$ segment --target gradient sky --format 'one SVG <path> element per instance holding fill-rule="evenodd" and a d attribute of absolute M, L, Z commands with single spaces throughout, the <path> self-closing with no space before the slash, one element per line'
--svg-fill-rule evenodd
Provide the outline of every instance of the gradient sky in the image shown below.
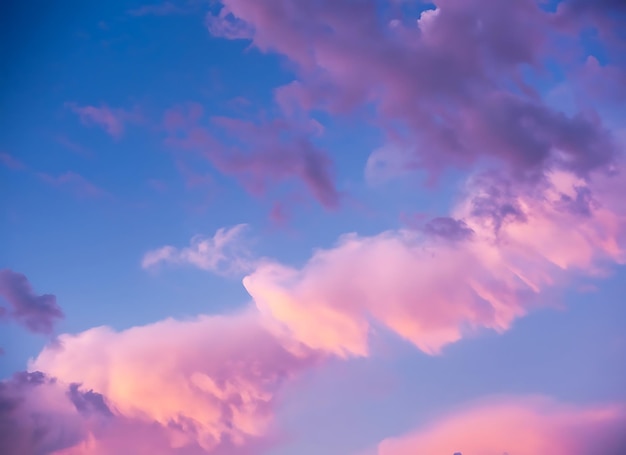
<path fill-rule="evenodd" d="M 622 455 L 626 453 L 626 172 L 626 4 L 620 0 L 437 0 L 202 0 L 82 2 L 4 1 L 1 12 L 0 156 L 0 451 L 9 455 L 201 455 L 455 455 Z"/>

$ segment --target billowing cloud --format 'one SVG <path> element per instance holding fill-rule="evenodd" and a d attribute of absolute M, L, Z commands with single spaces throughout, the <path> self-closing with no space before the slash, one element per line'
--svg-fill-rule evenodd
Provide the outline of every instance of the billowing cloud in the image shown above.
<path fill-rule="evenodd" d="M 478 455 L 536 455 L 541 454 L 564 455 L 619 455 L 626 451 L 626 437 L 623 430 L 626 426 L 626 409 L 622 405 L 585 407 L 562 404 L 544 397 L 532 396 L 491 399 L 460 410 L 423 427 L 412 434 L 383 441 L 378 448 L 377 455 L 449 454 Z"/>
<path fill-rule="evenodd" d="M 206 271 L 222 274 L 240 273 L 248 271 L 254 266 L 242 235 L 248 225 L 241 224 L 228 228 L 219 228 L 213 237 L 194 236 L 191 240 L 190 246 L 179 249 L 172 246 L 165 246 L 148 252 L 143 256 L 142 265 L 144 269 L 152 268 L 164 263 L 183 265 L 191 265 Z"/>
<path fill-rule="evenodd" d="M 350 2 L 322 1 L 310 3 L 276 0 L 260 2 L 252 0 L 222 0 L 223 9 L 209 20 L 210 32 L 229 39 L 239 39 L 247 35 L 230 31 L 246 30 L 254 46 L 264 52 L 273 52 L 287 57 L 296 69 L 297 81 L 278 90 L 277 99 L 281 105 L 297 105 L 304 110 L 323 109 L 333 113 L 344 113 L 370 106 L 375 106 L 378 124 L 388 133 L 393 146 L 404 150 L 401 161 L 393 160 L 394 167 L 428 168 L 434 175 L 447 166 L 466 166 L 479 160 L 497 160 L 522 174 L 542 172 L 545 167 L 559 166 L 582 174 L 611 162 L 619 150 L 612 137 L 591 108 L 570 117 L 548 107 L 524 76 L 524 72 L 546 70 L 546 63 L 559 58 L 564 43 L 575 46 L 576 34 L 556 26 L 559 15 L 543 9 L 533 0 L 517 0 L 509 2 L 438 0 L 434 9 L 413 16 L 392 5 L 382 10 L 376 1 Z M 370 168 L 383 157 L 379 149 L 370 162 Z"/>
<path fill-rule="evenodd" d="M 470 332 L 483 328 L 504 331 L 534 306 L 542 303 L 542 290 L 568 283 L 568 278 L 578 273 L 595 275 L 604 271 L 607 264 L 626 261 L 626 211 L 616 198 L 620 191 L 614 185 L 623 185 L 623 176 L 596 175 L 595 180 L 585 181 L 571 173 L 555 172 L 546 180 L 525 184 L 515 183 L 496 174 L 480 174 L 470 179 L 466 187 L 466 194 L 449 217 L 434 218 L 421 230 L 388 231 L 372 237 L 363 237 L 353 234 L 343 236 L 334 248 L 317 251 L 300 270 L 270 261 L 261 263 L 255 271 L 244 279 L 244 284 L 257 306 L 275 325 L 276 330 L 287 333 L 313 348 L 332 352 L 342 356 L 367 354 L 369 333 L 373 324 L 383 325 L 428 353 L 434 354 Z"/>
<path fill-rule="evenodd" d="M 117 332 L 105 327 L 95 328 L 76 335 L 62 335 L 54 346 L 47 347 L 30 365 L 31 371 L 43 371 L 60 383 L 71 384 L 66 398 L 78 411 L 108 417 L 116 422 L 88 426 L 88 433 L 73 453 L 113 453 L 109 447 L 116 447 L 124 453 L 130 453 L 132 448 L 151 446 L 152 434 L 165 445 L 158 453 L 236 453 L 262 441 L 269 427 L 277 391 L 284 382 L 299 371 L 316 361 L 317 355 L 297 343 L 281 340 L 266 330 L 254 311 L 230 316 L 204 316 L 188 321 L 166 320 L 158 323 Z M 112 434 L 107 425 L 113 425 L 117 428 Z M 135 426 L 141 431 L 133 432 Z"/>
<path fill-rule="evenodd" d="M 308 191 L 325 207 L 334 208 L 338 206 L 340 197 L 334 181 L 332 162 L 326 153 L 315 144 L 311 137 L 321 132 L 321 126 L 314 121 L 299 122 L 276 119 L 257 122 L 226 117 L 211 117 L 210 127 L 199 124 L 203 114 L 201 106 L 193 104 L 183 107 L 175 108 L 167 112 L 164 119 L 164 126 L 168 133 L 167 143 L 176 148 L 196 151 L 222 173 L 235 177 L 249 192 L 258 195 L 264 194 L 269 188 L 279 183 L 296 180 L 304 184 Z"/>
<path fill-rule="evenodd" d="M 8 269 L 1 269 L 0 274 L 0 303 L 6 302 L 8 308 L 0 305 L 0 318 L 6 317 L 13 320 L 22 325 L 32 332 L 46 334 L 52 333 L 55 323 L 64 317 L 63 313 L 56 301 L 56 296 L 49 294 L 37 295 L 33 290 L 26 276 Z"/>

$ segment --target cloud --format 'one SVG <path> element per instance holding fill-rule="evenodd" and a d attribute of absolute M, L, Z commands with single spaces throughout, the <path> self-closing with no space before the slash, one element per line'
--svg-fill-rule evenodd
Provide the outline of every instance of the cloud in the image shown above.
<path fill-rule="evenodd" d="M 86 125 L 96 125 L 102 128 L 113 138 L 118 139 L 123 135 L 125 128 L 125 124 L 131 122 L 138 122 L 141 116 L 136 112 L 132 112 L 121 109 L 112 109 L 105 105 L 97 106 L 91 106 L 89 105 L 81 106 L 74 103 L 66 103 L 66 106 L 79 116 L 82 123 Z"/>
<path fill-rule="evenodd" d="M 40 372 L 24 372 L 15 374 L 12 378 L 0 382 L 0 445 L 7 454 L 46 454 L 75 445 L 86 436 L 86 429 L 83 420 L 67 396 L 66 391 L 60 384 Z"/>
<path fill-rule="evenodd" d="M 178 14 L 184 14 L 188 12 L 188 9 L 168 1 L 163 2 L 159 3 L 144 5 L 139 7 L 128 11 L 128 14 L 134 16 L 147 16 L 151 15 L 158 16 L 164 16 Z"/>
<path fill-rule="evenodd" d="M 268 317 L 279 333 L 285 333 L 313 348 L 344 356 L 363 356 L 368 354 L 368 338 L 373 326 L 384 326 L 429 354 L 438 354 L 443 347 L 485 327 L 502 333 L 536 305 L 547 304 L 542 295 L 545 290 L 562 287 L 578 274 L 603 274 L 608 264 L 626 262 L 626 210 L 616 199 L 625 181 L 623 176 L 594 175 L 594 180 L 584 181 L 572 173 L 555 172 L 542 182 L 516 183 L 493 174 L 479 174 L 468 180 L 464 196 L 448 218 L 436 218 L 419 230 L 388 231 L 369 238 L 351 234 L 343 236 L 334 248 L 316 251 L 306 264 L 298 269 L 270 261 L 261 262 L 254 272 L 244 278 L 244 284 L 260 311 Z"/>
<path fill-rule="evenodd" d="M 64 417 L 60 422 L 75 421 L 59 455 L 126 453 L 189 454 L 207 453 L 228 455 L 257 453 L 272 440 L 272 415 L 285 382 L 330 356 L 367 356 L 371 327 L 385 327 L 432 355 L 481 327 L 503 332 L 541 301 L 543 290 L 568 283 L 573 273 L 602 274 L 610 264 L 626 260 L 626 209 L 621 199 L 626 181 L 615 169 L 615 175 L 596 174 L 588 181 L 564 171 L 553 172 L 543 181 L 529 183 L 508 180 L 499 174 L 478 174 L 468 180 L 464 193 L 449 217 L 432 220 L 428 229 L 391 231 L 371 237 L 346 234 L 333 249 L 318 250 L 300 270 L 270 260 L 255 261 L 255 270 L 242 280 L 254 302 L 240 313 L 222 316 L 204 316 L 182 321 L 170 319 L 117 332 L 107 327 L 97 327 L 75 335 L 61 335 L 56 344 L 47 347 L 28 365 L 31 372 L 41 371 L 63 390 L 64 403 L 37 407 L 25 414 L 12 414 L 8 421 L 27 429 L 22 421 L 34 412 L 55 423 L 60 408 Z M 539 403 L 528 412 L 547 410 L 548 418 L 535 423 L 533 415 L 508 404 L 482 412 L 486 419 L 468 417 L 480 431 L 483 421 L 519 428 L 529 433 L 542 428 L 541 441 L 572 432 L 578 421 L 565 419 L 564 413 Z M 223 230 L 207 243 L 206 251 L 215 252 L 235 238 L 232 230 Z M 601 434 L 602 416 L 618 415 L 603 411 L 571 414 L 601 425 L 588 435 Z M 188 260 L 202 249 L 191 246 L 188 252 L 174 249 L 164 256 Z M 219 268 L 221 254 L 201 256 L 193 261 Z M 443 442 L 470 443 L 467 431 Z M 395 441 L 381 443 L 382 454 L 394 453 Z M 435 445 L 441 442 L 429 430 L 423 438 Z M 586 207 L 589 211 L 573 210 L 569 203 Z M 523 443 L 512 434 L 508 444 Z M 528 450 L 527 446 L 514 445 L 511 450 Z M 66 434 L 60 430 L 49 430 L 45 434 Z M 456 423 L 451 429 L 466 428 Z"/>
<path fill-rule="evenodd" d="M 95 415 L 113 418 L 89 427 L 89 435 L 71 453 L 131 453 L 131 448 L 146 447 L 156 438 L 162 445 L 157 453 L 243 453 L 262 441 L 268 431 L 277 394 L 285 381 L 317 361 L 318 356 L 296 343 L 279 339 L 265 329 L 255 312 L 247 312 L 226 316 L 203 316 L 187 321 L 168 320 L 119 332 L 106 327 L 95 328 L 76 335 L 61 335 L 57 346 L 47 347 L 28 367 L 33 371 L 42 371 L 62 384 L 70 384 L 67 399 L 83 416 Z M 114 445 L 119 452 L 103 450 Z"/>
<path fill-rule="evenodd" d="M 8 317 L 34 333 L 51 334 L 57 321 L 65 316 L 57 304 L 55 295 L 47 294 L 39 295 L 35 294 L 26 276 L 8 269 L 1 269 L 0 274 L 0 297 L 8 304 L 9 308 L 0 306 L 0 317 Z"/>
<path fill-rule="evenodd" d="M 464 221 L 448 217 L 437 217 L 425 223 L 424 232 L 430 236 L 443 238 L 450 241 L 458 241 L 470 239 L 474 232 Z"/>
<path fill-rule="evenodd" d="M 504 4 L 483 0 L 460 1 L 442 0 L 436 2 L 436 8 L 414 17 L 393 7 L 387 8 L 385 18 L 374 1 L 340 3 L 330 0 L 305 4 L 293 1 L 222 0 L 223 9 L 209 20 L 211 32 L 226 38 L 239 39 L 243 35 L 220 32 L 237 24 L 237 29 L 250 30 L 252 44 L 261 51 L 286 56 L 296 70 L 297 80 L 277 91 L 282 105 L 297 105 L 306 110 L 321 109 L 335 114 L 350 113 L 357 109 L 375 109 L 377 123 L 389 136 L 387 148 L 405 149 L 400 158 L 392 156 L 391 170 L 396 173 L 403 167 L 427 169 L 434 176 L 449 166 L 465 167 L 477 162 L 499 162 L 522 175 L 541 173 L 548 167 L 570 169 L 580 174 L 608 165 L 621 150 L 592 109 L 569 116 L 549 108 L 524 78 L 523 71 L 546 71 L 546 61 L 559 60 L 564 45 L 575 47 L 577 34 L 558 27 L 555 22 L 558 14 L 541 9 L 534 0 L 517 0 Z M 390 154 L 378 150 L 368 164 L 368 173 Z"/>
<path fill-rule="evenodd" d="M 528 397 L 507 397 L 487 400 L 442 418 L 406 436 L 384 440 L 378 447 L 378 455 L 406 455 L 418 453 L 446 454 L 461 453 L 465 455 L 500 455 L 504 454 L 527 455 L 549 454 L 558 455 L 618 455 L 626 451 L 626 437 L 622 429 L 626 426 L 626 409 L 621 405 L 579 407 L 560 403 L 545 397 L 532 396 Z"/>
<path fill-rule="evenodd" d="M 332 163 L 326 152 L 314 144 L 310 136 L 319 134 L 320 125 L 315 122 L 298 122 L 276 119 L 257 122 L 225 117 L 211 117 L 210 129 L 199 124 L 202 114 L 201 106 L 193 104 L 189 106 L 175 108 L 167 112 L 164 119 L 164 126 L 168 133 L 167 143 L 176 148 L 197 151 L 218 170 L 227 175 L 233 176 L 250 192 L 256 195 L 266 194 L 267 189 L 283 182 L 297 180 L 303 183 L 309 192 L 324 206 L 331 209 L 339 206 L 340 194 L 335 186 Z"/>
<path fill-rule="evenodd" d="M 56 176 L 41 172 L 37 174 L 41 180 L 55 187 L 60 187 L 69 188 L 76 196 L 83 197 L 100 198 L 107 195 L 106 191 L 97 186 L 81 175 L 72 171 L 68 171 Z"/>
<path fill-rule="evenodd" d="M 26 169 L 26 165 L 16 158 L 10 154 L 5 152 L 0 152 L 0 163 L 9 169 L 14 170 L 22 170 Z"/>
<path fill-rule="evenodd" d="M 230 274 L 248 271 L 252 266 L 250 255 L 243 241 L 242 236 L 248 225 L 241 224 L 228 228 L 219 228 L 213 237 L 194 236 L 191 240 L 190 246 L 180 249 L 170 246 L 165 246 L 148 252 L 143 256 L 142 265 L 143 269 L 149 269 L 164 263 L 192 265 L 203 270 L 210 271 L 221 274 Z"/>

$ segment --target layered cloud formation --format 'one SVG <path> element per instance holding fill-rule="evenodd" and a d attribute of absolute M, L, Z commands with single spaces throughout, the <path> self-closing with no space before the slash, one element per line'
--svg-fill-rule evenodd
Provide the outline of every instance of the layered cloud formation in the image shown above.
<path fill-rule="evenodd" d="M 615 64 L 624 43 L 618 26 L 626 11 L 620 1 L 569 0 L 551 7 L 535 0 L 439 0 L 425 10 L 408 1 L 365 1 L 223 0 L 206 15 L 203 25 L 214 38 L 245 41 L 261 53 L 279 55 L 293 81 L 274 90 L 268 110 L 253 116 L 206 115 L 201 104 L 185 103 L 167 109 L 155 129 L 186 172 L 188 158 L 204 160 L 217 172 L 232 178 L 257 197 L 284 186 L 295 194 L 303 190 L 326 209 L 339 209 L 344 199 L 331 149 L 322 141 L 326 128 L 316 119 L 355 116 L 383 136 L 383 143 L 362 163 L 367 181 L 378 182 L 423 169 L 433 182 L 449 169 L 470 170 L 450 211 L 375 235 L 343 234 L 334 246 L 316 250 L 298 267 L 273 259 L 252 257 L 243 234 L 246 224 L 221 229 L 213 236 L 196 236 L 185 246 L 167 245 L 145 252 L 140 265 L 149 270 L 165 265 L 186 265 L 222 275 L 241 275 L 251 301 L 231 314 L 162 321 L 118 331 L 104 326 L 58 337 L 29 362 L 27 371 L 0 382 L 0 447 L 12 454 L 107 455 L 122 453 L 249 455 L 261 453 L 282 436 L 273 423 L 287 383 L 328 360 L 370 356 L 371 339 L 381 330 L 405 340 L 426 355 L 443 355 L 447 346 L 488 329 L 502 334 L 531 311 L 556 304 L 560 292 L 583 277 L 601 278 L 626 261 L 626 180 L 621 133 L 608 127 L 616 121 L 596 104 L 602 100 L 611 114 L 623 110 L 625 71 Z M 488 400 L 443 417 L 405 437 L 385 440 L 376 448 L 377 455 L 420 453 L 479 455 L 620 455 L 626 450 L 624 405 L 570 406 L 542 397 L 508 397 Z M 37 295 L 24 275 L 5 268 L 0 271 L 0 318 L 12 320 L 33 332 L 51 335 L 63 314 L 53 294 Z M 128 125 L 145 121 L 136 110 L 66 103 L 82 124 L 99 128 L 120 141 Z M 57 175 L 38 173 L 43 181 L 94 196 L 106 194 L 79 174 L 69 171 Z M 195 2 L 183 7 L 168 2 L 133 9 L 131 16 L 186 14 L 199 8 Z M 565 108 L 554 101 L 565 84 L 577 102 Z M 3 152 L 0 159 L 9 170 L 27 169 L 20 161 Z M 285 221 L 284 201 L 275 203 L 271 216 L 279 223 Z M 603 42 L 601 56 L 586 55 L 596 40 Z M 153 179 L 154 188 L 168 188 Z"/>
<path fill-rule="evenodd" d="M 41 371 L 56 384 L 80 384 L 81 389 L 98 394 L 110 415 L 92 422 L 77 411 L 83 429 L 78 453 L 111 453 L 107 425 L 115 425 L 130 433 L 135 425 L 146 430 L 129 439 L 125 450 L 150 443 L 153 431 L 172 451 L 195 450 L 199 453 L 232 453 L 261 445 L 271 426 L 271 418 L 281 386 L 291 377 L 329 356 L 366 356 L 373 327 L 384 326 L 429 354 L 438 354 L 444 346 L 482 328 L 504 331 L 534 307 L 550 304 L 541 291 L 567 284 L 577 274 L 603 274 L 612 263 L 625 261 L 626 210 L 615 197 L 614 185 L 624 183 L 621 176 L 596 175 L 587 182 L 570 173 L 556 172 L 540 184 L 530 186 L 505 180 L 496 175 L 477 175 L 467 182 L 465 193 L 449 217 L 438 217 L 413 230 L 389 231 L 370 238 L 346 234 L 334 249 L 320 250 L 299 270 L 266 259 L 255 261 L 256 269 L 242 280 L 254 303 L 240 315 L 204 316 L 188 321 L 168 320 L 119 332 L 100 326 L 77 335 L 63 335 L 29 364 L 32 372 Z M 519 409 L 503 407 L 490 418 L 514 425 L 518 418 L 529 420 L 528 431 L 543 424 Z M 218 247 L 235 240 L 238 227 L 218 233 L 208 254 L 221 254 Z M 194 264 L 204 269 L 209 258 Z"/>

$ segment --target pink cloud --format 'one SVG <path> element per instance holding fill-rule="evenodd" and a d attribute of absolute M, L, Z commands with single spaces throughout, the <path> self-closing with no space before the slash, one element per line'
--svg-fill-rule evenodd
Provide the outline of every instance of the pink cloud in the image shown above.
<path fill-rule="evenodd" d="M 260 123 L 225 117 L 211 117 L 211 129 L 200 126 L 199 121 L 203 115 L 200 105 L 191 104 L 186 109 L 176 108 L 165 113 L 164 126 L 168 134 L 167 143 L 176 148 L 197 151 L 222 173 L 233 176 L 239 180 L 249 192 L 259 195 L 264 194 L 269 187 L 281 182 L 293 180 L 300 180 L 317 200 L 328 209 L 338 207 L 340 196 L 335 186 L 331 160 L 326 153 L 315 145 L 309 136 L 320 133 L 320 125 L 315 122 L 297 123 L 280 119 L 268 120 Z"/>
<path fill-rule="evenodd" d="M 105 105 L 99 107 L 86 105 L 87 106 L 80 106 L 74 103 L 65 104 L 75 113 L 78 115 L 82 123 L 86 125 L 96 125 L 101 127 L 113 138 L 118 139 L 123 135 L 126 123 L 139 121 L 140 117 L 138 113 L 134 112 L 130 112 L 123 109 L 112 109 Z"/>
<path fill-rule="evenodd" d="M 88 197 L 97 198 L 105 196 L 108 193 L 91 182 L 84 177 L 72 171 L 68 171 L 57 176 L 44 173 L 39 173 L 37 174 L 41 180 L 55 187 L 67 187 L 79 197 Z"/>
<path fill-rule="evenodd" d="M 385 440 L 378 447 L 377 455 L 412 455 L 416 453 L 479 455 L 536 455 L 540 454 L 563 455 L 620 455 L 626 450 L 626 437 L 622 429 L 626 426 L 626 409 L 621 405 L 586 407 L 562 404 L 544 397 L 531 396 L 493 399 L 472 406 L 442 418 L 407 436 Z"/>
<path fill-rule="evenodd" d="M 274 225 L 279 226 L 285 226 L 290 219 L 290 215 L 287 209 L 283 203 L 277 202 L 273 204 L 273 205 L 269 215 L 270 220 Z"/>
<path fill-rule="evenodd" d="M 468 181 L 465 194 L 449 217 L 434 218 L 419 230 L 388 231 L 372 237 L 363 237 L 353 234 L 344 235 L 334 248 L 316 251 L 302 268 L 292 268 L 273 261 L 262 261 L 255 271 L 244 279 L 244 285 L 261 311 L 279 333 L 287 334 L 313 348 L 343 356 L 368 355 L 368 339 L 373 325 L 384 326 L 429 354 L 438 354 L 443 347 L 485 327 L 500 332 L 509 329 L 514 320 L 523 316 L 535 306 L 550 303 L 542 300 L 542 291 L 565 285 L 577 273 L 596 275 L 605 273 L 607 264 L 626 262 L 626 210 L 616 199 L 623 177 L 608 177 L 600 173 L 591 181 L 584 181 L 574 174 L 560 171 L 550 175 L 547 180 L 530 184 L 516 184 L 493 175 L 478 175 Z"/>
<path fill-rule="evenodd" d="M 47 294 L 37 295 L 33 290 L 31 285 L 26 276 L 8 269 L 1 269 L 0 274 L 0 303 L 3 301 L 9 304 L 9 308 L 0 305 L 0 319 L 6 317 L 14 320 L 34 333 L 51 334 L 55 324 L 65 316 L 57 303 L 55 295 Z"/>
<path fill-rule="evenodd" d="M 392 7 L 385 21 L 379 17 L 380 10 L 374 2 L 340 3 L 328 0 L 311 4 L 291 1 L 224 0 L 222 12 L 210 18 L 210 31 L 226 38 L 241 38 L 239 34 L 222 33 L 215 23 L 224 23 L 224 28 L 248 26 L 254 46 L 265 52 L 274 52 L 286 56 L 297 68 L 298 81 L 279 90 L 278 97 L 282 106 L 295 104 L 305 109 L 319 108 L 338 113 L 374 105 L 378 122 L 388 134 L 392 145 L 408 150 L 403 163 L 428 169 L 435 174 L 447 166 L 466 166 L 480 160 L 496 159 L 521 172 L 534 172 L 556 165 L 583 173 L 609 163 L 619 151 L 610 134 L 593 113 L 585 112 L 570 117 L 551 109 L 543 103 L 521 74 L 524 69 L 543 70 L 545 61 L 559 55 L 559 43 L 564 39 L 574 40 L 574 34 L 564 32 L 556 39 L 560 29 L 555 26 L 556 14 L 543 11 L 534 0 L 517 0 L 504 4 L 481 0 L 463 1 L 439 0 L 435 10 L 423 12 L 419 17 L 408 17 Z"/>
<path fill-rule="evenodd" d="M 142 259 L 142 268 L 147 269 L 153 268 L 163 263 L 180 264 L 188 264 L 204 270 L 222 274 L 236 274 L 250 270 L 253 265 L 243 237 L 243 231 L 248 227 L 244 223 L 230 228 L 219 228 L 213 237 L 194 236 L 189 247 L 179 249 L 172 246 L 166 246 L 147 252 Z"/>
<path fill-rule="evenodd" d="M 346 234 L 334 249 L 318 250 L 300 270 L 267 260 L 254 261 L 255 270 L 242 281 L 254 302 L 241 313 L 223 316 L 202 316 L 186 321 L 167 320 L 118 332 L 103 326 L 75 335 L 63 335 L 29 364 L 30 372 L 41 371 L 69 390 L 69 398 L 82 420 L 72 426 L 81 436 L 60 445 L 58 454 L 104 454 L 153 450 L 157 453 L 213 453 L 226 455 L 256 453 L 272 434 L 272 413 L 284 382 L 328 356 L 368 356 L 368 340 L 373 326 L 388 328 L 431 355 L 475 330 L 485 328 L 502 331 L 541 302 L 542 291 L 568 282 L 571 273 L 603 274 L 607 265 L 626 260 L 626 209 L 620 198 L 625 184 L 623 176 L 596 174 L 589 181 L 561 170 L 531 184 L 509 181 L 498 175 L 480 174 L 469 179 L 465 193 L 449 217 L 435 218 L 418 230 L 390 231 L 371 237 Z M 514 403 L 470 413 L 471 433 L 461 424 L 443 422 L 446 431 L 429 430 L 422 439 L 436 448 L 451 441 L 467 445 L 451 450 L 488 450 L 504 442 L 522 453 L 543 447 L 552 436 L 564 439 L 581 417 L 587 423 L 615 417 L 611 410 L 587 412 L 568 411 L 573 421 L 558 409 L 538 403 L 527 412 Z M 147 261 L 154 263 L 179 257 L 204 265 L 219 264 L 220 250 L 232 236 L 227 231 L 189 251 L 169 249 Z M 482 434 L 492 421 L 501 422 L 503 439 L 467 439 Z M 394 441 L 381 443 L 382 454 L 394 453 Z M 521 430 L 520 439 L 503 431 L 510 426 Z M 56 404 L 41 413 L 54 416 Z M 529 439 L 534 432 L 546 430 L 535 440 Z M 537 421 L 530 412 L 549 416 Z M 455 436 L 442 442 L 443 433 Z"/>
<path fill-rule="evenodd" d="M 248 312 L 230 316 L 203 316 L 187 321 L 166 320 L 158 323 L 117 332 L 105 327 L 95 328 L 77 335 L 61 335 L 57 346 L 47 347 L 30 365 L 30 369 L 44 371 L 61 384 L 79 383 L 82 390 L 88 390 L 103 397 L 103 402 L 110 411 L 115 432 L 100 424 L 86 428 L 88 434 L 74 450 L 61 453 L 108 453 L 106 447 L 117 447 L 118 453 L 130 453 L 131 448 L 152 447 L 154 438 L 162 444 L 159 453 L 177 453 L 186 449 L 193 453 L 244 453 L 265 437 L 270 425 L 276 395 L 285 381 L 316 360 L 316 356 L 296 343 L 281 341 L 265 329 L 254 312 Z M 144 430 L 134 432 L 133 426 Z M 96 395 L 90 401 L 100 401 Z M 87 405 L 79 398 L 80 404 Z"/>

